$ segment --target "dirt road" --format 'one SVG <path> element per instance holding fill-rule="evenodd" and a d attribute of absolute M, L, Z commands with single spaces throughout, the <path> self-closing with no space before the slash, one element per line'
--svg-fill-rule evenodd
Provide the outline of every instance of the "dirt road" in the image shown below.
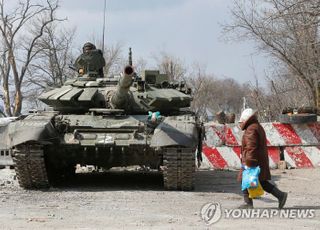
<path fill-rule="evenodd" d="M 132 172 L 128 173 L 122 172 L 107 173 L 100 175 L 79 175 L 73 180 L 56 188 L 52 188 L 45 191 L 26 191 L 19 188 L 14 177 L 14 170 L 2 169 L 0 173 L 0 229 L 7 229 L 141 229 L 224 229 L 229 228 L 248 229 L 252 227 L 262 229 L 319 229 L 320 223 L 320 169 L 296 170 L 288 170 L 284 172 L 278 170 L 272 171 L 273 179 L 280 188 L 289 192 L 289 196 L 286 207 L 294 210 L 307 208 L 315 210 L 315 217 L 306 219 L 273 217 L 260 219 L 226 218 L 222 217 L 219 221 L 211 225 L 206 225 L 200 214 L 201 207 L 210 202 L 219 202 L 223 210 L 236 208 L 242 201 L 239 184 L 235 180 L 237 171 L 197 171 L 196 190 L 192 192 L 179 192 L 163 191 L 162 186 L 162 179 L 160 174 L 152 173 Z M 254 202 L 256 208 L 270 208 L 278 206 L 276 200 L 269 194 L 265 194 L 264 197 Z"/>

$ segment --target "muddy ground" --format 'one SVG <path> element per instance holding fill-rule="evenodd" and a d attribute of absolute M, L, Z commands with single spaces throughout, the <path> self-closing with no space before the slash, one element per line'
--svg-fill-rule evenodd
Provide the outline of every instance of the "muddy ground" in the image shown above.
<path fill-rule="evenodd" d="M 140 172 L 115 172 L 96 175 L 88 174 L 79 174 L 71 181 L 65 182 L 57 187 L 39 191 L 32 190 L 27 191 L 19 188 L 15 179 L 14 170 L 6 169 L 0 169 L 0 229 L 141 229 L 229 229 L 233 228 L 242 229 L 248 229 L 253 227 L 257 229 L 320 229 L 320 168 L 317 169 L 296 169 L 283 171 L 277 170 L 272 171 L 274 182 L 283 190 L 287 191 L 289 195 L 286 207 L 295 210 L 311 209 L 315 211 L 315 217 L 305 219 L 272 217 L 274 218 L 252 219 L 234 218 L 228 219 L 223 216 L 219 221 L 209 226 L 201 219 L 200 210 L 206 204 L 212 202 L 220 202 L 224 214 L 224 209 L 234 209 L 242 203 L 240 187 L 236 180 L 237 171 L 219 171 L 201 170 L 196 173 L 196 190 L 191 192 L 167 191 L 162 190 L 162 178 L 160 174 Z M 277 206 L 276 199 L 269 194 L 265 194 L 262 198 L 254 201 L 255 208 L 273 208 Z"/>

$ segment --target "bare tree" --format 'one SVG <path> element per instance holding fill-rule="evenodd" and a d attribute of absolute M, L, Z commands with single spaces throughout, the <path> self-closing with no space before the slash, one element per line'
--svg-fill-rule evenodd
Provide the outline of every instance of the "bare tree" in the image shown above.
<path fill-rule="evenodd" d="M 230 35 L 232 39 L 249 39 L 257 42 L 260 50 L 266 52 L 279 61 L 288 71 L 287 78 L 303 84 L 312 95 L 312 99 L 309 103 L 316 106 L 316 84 L 319 79 L 319 66 L 320 62 L 319 55 L 320 48 L 319 37 L 319 16 L 320 0 L 257 0 L 238 0 L 234 2 L 234 6 L 231 11 L 233 22 L 224 26 L 224 31 Z"/>
<path fill-rule="evenodd" d="M 129 57 L 128 50 L 125 50 L 126 55 L 123 55 L 124 49 L 123 50 L 123 45 L 120 44 L 122 43 L 115 43 L 117 44 L 107 46 L 104 51 L 104 56 L 106 61 L 106 65 L 104 69 L 104 74 L 107 75 L 105 76 L 118 74 L 123 71 L 124 67 L 129 64 Z M 136 72 L 139 74 L 146 68 L 147 62 L 144 58 L 140 57 L 137 58 L 136 53 L 135 54 L 133 50 L 132 54 L 133 62 L 133 66 Z"/>
<path fill-rule="evenodd" d="M 32 62 L 42 49 L 38 49 L 39 41 L 43 37 L 45 29 L 52 23 L 58 20 L 55 15 L 58 8 L 58 0 L 34 1 L 32 0 L 18 1 L 15 8 L 8 8 L 5 0 L 0 0 L 0 30 L 1 52 L 2 58 L 0 62 L 0 70 L 3 78 L 2 82 L 5 110 L 8 115 L 18 115 L 21 113 L 23 97 L 22 92 L 22 86 L 29 67 Z M 14 96 L 14 103 L 11 102 L 11 96 Z M 13 86 L 10 89 L 10 83 L 12 80 Z"/>
<path fill-rule="evenodd" d="M 157 63 L 159 70 L 164 73 L 168 75 L 170 80 L 172 81 L 181 80 L 185 80 L 185 77 L 187 73 L 187 69 L 185 65 L 182 60 L 169 54 L 165 52 L 161 52 L 159 56 L 154 57 Z"/>
<path fill-rule="evenodd" d="M 193 102 L 192 100 L 191 108 L 197 115 L 207 119 L 209 106 L 211 99 L 212 101 L 211 95 L 212 97 L 212 90 L 210 89 L 214 88 L 214 86 L 215 80 L 213 76 L 208 75 L 202 67 L 198 65 L 195 65 L 190 76 L 187 81 L 188 85 L 191 86 L 192 90 Z"/>
<path fill-rule="evenodd" d="M 35 85 L 44 90 L 50 87 L 58 87 L 62 86 L 65 81 L 69 78 L 74 75 L 72 71 L 69 67 L 73 59 L 72 50 L 72 45 L 74 37 L 74 29 L 59 29 L 53 24 L 45 28 L 43 37 L 39 40 L 38 47 L 40 50 L 38 55 L 34 62 L 30 64 L 28 71 L 27 78 L 27 83 L 30 85 Z"/>
<path fill-rule="evenodd" d="M 44 33 L 37 45 L 39 52 L 37 56 L 29 66 L 26 76 L 24 87 L 23 89 L 24 97 L 33 107 L 37 107 L 37 102 L 36 98 L 44 91 L 48 89 L 62 86 L 66 80 L 75 76 L 74 71 L 69 68 L 73 59 L 72 48 L 75 29 L 66 29 L 54 23 L 44 29 Z"/>
<path fill-rule="evenodd" d="M 121 44 L 117 43 L 117 44 L 106 47 L 104 56 L 106 60 L 106 65 L 104 71 L 106 76 L 111 75 L 113 75 L 118 74 L 123 71 L 124 67 L 128 65 L 129 63 L 129 54 L 127 49 L 126 55 L 123 55 L 123 47 Z M 139 75 L 141 74 L 143 70 L 145 70 L 147 65 L 147 61 L 142 57 L 137 57 L 136 52 L 135 54 L 133 50 L 132 55 L 132 64 L 136 73 Z"/>
<path fill-rule="evenodd" d="M 128 59 L 125 59 L 122 55 L 122 45 L 119 43 L 116 44 L 107 46 L 104 51 L 104 55 L 106 62 L 106 64 L 104 68 L 104 74 L 106 75 L 110 75 L 117 74 L 123 71 L 124 66 L 128 64 Z"/>
<path fill-rule="evenodd" d="M 192 87 L 193 93 L 193 99 L 191 107 L 193 111 L 194 111 L 200 116 L 207 118 L 208 113 L 214 114 L 221 110 L 228 112 L 236 113 L 240 113 L 242 104 L 241 101 L 246 94 L 247 93 L 246 88 L 241 85 L 234 80 L 229 78 L 220 79 L 216 77 L 211 74 L 206 73 L 205 69 L 198 65 L 192 66 L 192 70 L 187 80 L 188 85 Z"/>
<path fill-rule="evenodd" d="M 138 75 L 142 75 L 140 74 L 145 70 L 147 65 L 147 61 L 142 57 L 137 57 L 139 58 L 134 58 L 133 61 L 133 66 L 135 70 L 135 71 Z"/>

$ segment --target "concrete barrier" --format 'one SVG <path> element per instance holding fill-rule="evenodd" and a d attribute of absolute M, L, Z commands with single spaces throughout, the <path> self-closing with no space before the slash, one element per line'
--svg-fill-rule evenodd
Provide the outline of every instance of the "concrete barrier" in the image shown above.
<path fill-rule="evenodd" d="M 300 124 L 293 124 L 293 125 L 274 122 L 276 123 L 261 123 L 266 133 L 270 168 L 276 168 L 279 161 L 282 160 L 286 161 L 288 167 L 301 168 L 307 168 L 320 167 L 320 123 Z M 211 167 L 220 169 L 233 168 L 237 169 L 241 167 L 240 162 L 242 132 L 238 125 L 234 124 L 228 124 L 224 125 L 213 123 L 205 123 L 206 137 L 203 147 L 203 152 L 205 159 Z"/>

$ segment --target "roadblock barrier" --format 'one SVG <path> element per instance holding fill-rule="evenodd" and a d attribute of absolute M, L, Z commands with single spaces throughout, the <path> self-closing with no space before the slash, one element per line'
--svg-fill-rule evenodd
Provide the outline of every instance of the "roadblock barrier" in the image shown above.
<path fill-rule="evenodd" d="M 275 122 L 273 123 L 261 123 L 266 133 L 270 168 L 276 168 L 279 161 L 282 160 L 286 161 L 288 167 L 297 168 L 307 168 L 320 167 L 320 123 L 298 124 L 284 124 Z M 237 124 L 225 124 L 208 123 L 205 125 L 206 135 L 203 147 L 203 152 L 205 160 L 210 167 L 220 169 L 234 168 L 238 170 L 241 166 L 240 160 L 242 132 L 240 128 Z"/>

